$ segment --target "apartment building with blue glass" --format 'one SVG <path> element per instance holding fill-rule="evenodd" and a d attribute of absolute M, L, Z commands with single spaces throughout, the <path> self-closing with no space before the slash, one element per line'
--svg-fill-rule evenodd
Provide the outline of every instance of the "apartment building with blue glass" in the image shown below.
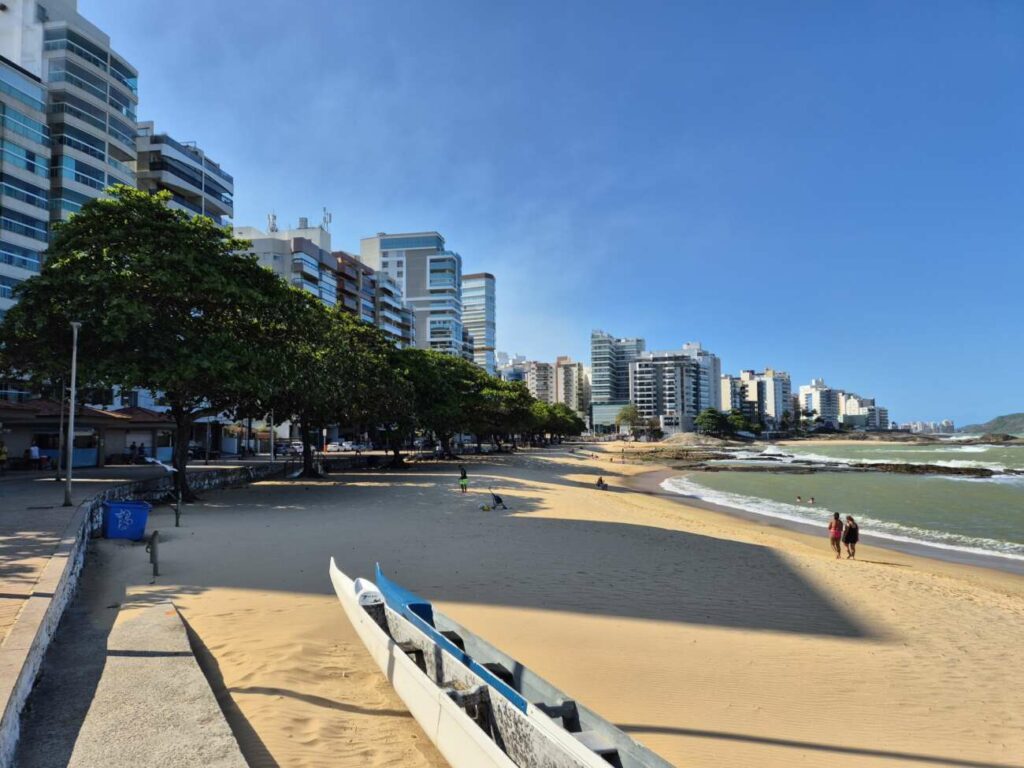
<path fill-rule="evenodd" d="M 39 78 L 5 58 L 0 58 L 0 318 L 14 303 L 14 289 L 23 281 L 39 273 L 48 243 L 51 141 L 46 121 L 46 87 Z"/>
<path fill-rule="evenodd" d="M 0 6 L 0 101 L 2 105 L 0 171 L 2 178 L 0 197 L 0 314 L 13 304 L 13 292 L 18 283 L 39 271 L 48 242 L 49 222 L 66 219 L 88 201 L 100 196 L 109 185 L 119 183 L 135 186 L 137 71 L 111 48 L 109 37 L 78 14 L 76 0 L 9 0 Z"/>
<path fill-rule="evenodd" d="M 497 368 L 495 356 L 496 338 L 496 279 L 493 274 L 484 272 L 463 275 L 462 286 L 463 318 L 464 327 L 473 339 L 473 358 L 475 363 L 490 374 L 495 376 Z"/>
<path fill-rule="evenodd" d="M 444 238 L 438 232 L 424 232 L 393 234 L 381 233 L 361 240 L 360 260 L 375 271 L 388 276 L 398 285 L 414 318 L 415 346 L 473 359 L 473 339 L 463 325 L 462 287 L 462 257 L 457 253 L 446 249 Z"/>

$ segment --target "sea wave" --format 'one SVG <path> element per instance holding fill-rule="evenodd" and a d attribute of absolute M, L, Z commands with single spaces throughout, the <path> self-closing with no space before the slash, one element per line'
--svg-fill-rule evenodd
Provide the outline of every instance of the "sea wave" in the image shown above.
<path fill-rule="evenodd" d="M 861 528 L 872 536 L 898 542 L 929 546 L 935 548 L 977 555 L 984 555 L 1024 561 L 1024 545 L 995 539 L 968 536 L 905 525 L 859 515 Z M 803 506 L 735 493 L 710 489 L 684 476 L 675 476 L 662 481 L 661 487 L 669 492 L 697 498 L 708 502 L 765 516 L 800 523 L 825 526 L 833 513 L 826 505 Z"/>
<path fill-rule="evenodd" d="M 788 452 L 774 445 L 768 445 L 760 454 L 747 450 L 736 451 L 733 455 L 738 460 L 765 458 L 788 464 L 800 462 L 823 466 L 867 466 L 885 464 L 927 464 L 952 468 L 971 468 L 988 469 L 994 472 L 1006 472 L 1007 466 L 1001 463 L 963 459 L 945 459 L 926 461 L 914 461 L 898 458 L 856 457 L 839 457 L 809 452 Z M 988 449 L 983 446 L 963 446 L 956 448 L 947 448 L 933 449 L 927 452 L 978 453 Z M 913 449 L 900 451 L 901 453 L 924 452 Z M 983 450 L 968 450 L 979 448 Z"/>

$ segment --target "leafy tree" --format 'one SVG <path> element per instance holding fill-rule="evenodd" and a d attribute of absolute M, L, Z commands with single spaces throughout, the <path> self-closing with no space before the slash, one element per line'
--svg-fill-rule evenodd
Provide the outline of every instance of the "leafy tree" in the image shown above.
<path fill-rule="evenodd" d="M 700 412 L 695 419 L 695 427 L 699 433 L 718 437 L 722 437 L 731 434 L 731 426 L 726 415 L 714 408 L 709 407 Z"/>
<path fill-rule="evenodd" d="M 445 455 L 452 456 L 451 441 L 455 434 L 470 429 L 479 422 L 483 384 L 479 368 L 472 363 L 461 358 L 431 350 L 409 348 L 401 351 L 402 365 L 412 387 L 415 419 L 419 428 L 432 432 L 440 444 Z"/>
<path fill-rule="evenodd" d="M 70 356 L 69 321 L 82 321 L 78 356 L 80 377 L 85 386 L 139 388 L 162 392 L 177 427 L 174 460 L 177 487 L 186 498 L 190 496 L 185 475 L 189 434 L 196 417 L 217 413 L 237 403 L 257 382 L 268 379 L 272 364 L 264 348 L 263 318 L 281 297 L 287 286 L 251 256 L 238 254 L 248 246 L 206 217 L 191 217 L 167 206 L 170 193 L 151 195 L 120 184 L 108 190 L 110 197 L 87 202 L 68 222 L 55 224 L 48 258 L 40 274 L 19 286 L 19 303 L 8 312 L 0 329 L 7 368 L 39 378 L 53 375 Z"/>
<path fill-rule="evenodd" d="M 615 423 L 617 428 L 621 428 L 621 426 L 626 425 L 633 431 L 637 430 L 643 426 L 645 422 L 638 409 L 635 404 L 629 404 L 622 407 L 615 418 Z"/>

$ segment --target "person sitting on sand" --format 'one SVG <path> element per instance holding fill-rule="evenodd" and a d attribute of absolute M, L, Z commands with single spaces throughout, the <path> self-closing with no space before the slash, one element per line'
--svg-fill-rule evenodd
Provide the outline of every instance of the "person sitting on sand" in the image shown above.
<path fill-rule="evenodd" d="M 604 481 L 603 477 L 599 477 L 596 485 L 599 490 L 607 490 L 608 484 Z"/>
<path fill-rule="evenodd" d="M 836 559 L 840 559 L 841 555 L 841 540 L 843 532 L 843 525 L 838 512 L 834 512 L 833 518 L 829 523 L 828 528 L 831 547 L 836 554 Z"/>
<path fill-rule="evenodd" d="M 856 545 L 859 539 L 859 527 L 852 516 L 846 515 L 846 524 L 842 536 L 842 541 L 845 545 L 848 553 L 846 559 L 855 559 Z"/>
<path fill-rule="evenodd" d="M 459 466 L 460 476 L 459 484 L 461 489 L 461 493 L 466 494 L 468 491 L 468 475 L 465 466 L 460 464 Z"/>
<path fill-rule="evenodd" d="M 502 497 L 489 488 L 491 495 L 492 499 L 492 503 L 491 508 L 496 509 L 501 508 L 507 510 L 508 508 L 503 501 Z"/>

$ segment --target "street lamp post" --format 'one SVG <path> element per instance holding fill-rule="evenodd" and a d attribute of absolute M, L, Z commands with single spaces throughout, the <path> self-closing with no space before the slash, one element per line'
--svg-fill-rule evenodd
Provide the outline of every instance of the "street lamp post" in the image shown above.
<path fill-rule="evenodd" d="M 81 322 L 72 321 L 70 324 L 73 332 L 73 345 L 71 371 L 69 406 L 67 449 L 65 472 L 65 496 L 63 506 L 72 506 L 72 497 L 71 493 L 72 483 L 73 456 L 75 429 L 76 386 L 78 333 L 81 326 Z"/>

